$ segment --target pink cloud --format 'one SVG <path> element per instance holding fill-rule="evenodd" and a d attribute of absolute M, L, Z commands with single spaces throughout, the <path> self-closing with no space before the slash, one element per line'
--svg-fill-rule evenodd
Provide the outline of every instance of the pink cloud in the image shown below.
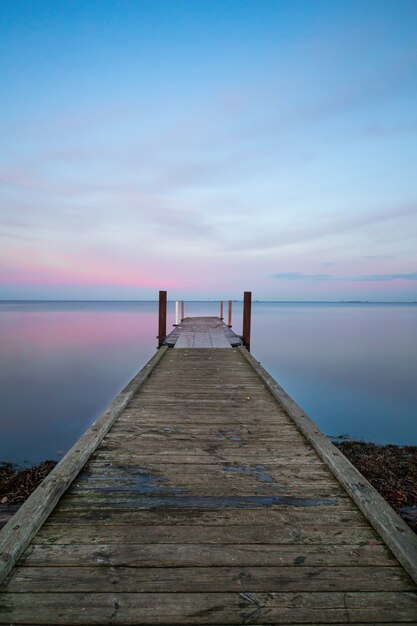
<path fill-rule="evenodd" d="M 149 268 L 145 259 L 140 268 L 138 263 L 126 261 L 107 261 L 86 255 L 81 258 L 79 254 L 76 261 L 56 255 L 47 259 L 34 258 L 30 260 L 10 259 L 0 267 L 0 284 L 22 286 L 57 286 L 55 285 L 125 287 L 158 289 L 161 284 L 168 289 L 180 289 L 180 280 L 170 276 L 156 266 Z"/>

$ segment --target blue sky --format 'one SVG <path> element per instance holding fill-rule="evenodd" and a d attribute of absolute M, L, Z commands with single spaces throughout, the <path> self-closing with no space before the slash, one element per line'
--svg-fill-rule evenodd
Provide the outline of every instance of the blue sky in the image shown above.
<path fill-rule="evenodd" d="M 236 297 L 249 288 L 257 299 L 314 300 L 362 299 L 377 300 L 417 300 L 417 3 L 401 1 L 214 1 L 4 0 L 0 4 L 0 132 L 3 147 L 0 157 L 0 298 L 70 298 L 153 299 L 158 288 L 168 288 L 172 297 L 197 298 Z"/>

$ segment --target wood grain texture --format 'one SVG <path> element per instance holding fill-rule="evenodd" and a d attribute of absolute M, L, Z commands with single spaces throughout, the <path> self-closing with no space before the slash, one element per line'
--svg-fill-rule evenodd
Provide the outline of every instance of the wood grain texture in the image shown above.
<path fill-rule="evenodd" d="M 181 543 L 198 545 L 207 543 L 222 544 L 239 544 L 266 543 L 278 545 L 289 544 L 315 545 L 364 544 L 378 544 L 382 541 L 370 526 L 349 527 L 341 525 L 323 527 L 311 524 L 278 526 L 274 525 L 249 525 L 241 526 L 234 524 L 223 526 L 203 526 L 193 525 L 171 526 L 167 524 L 151 526 L 130 525 L 126 526 L 114 525 L 103 525 L 98 522 L 81 528 L 66 525 L 60 526 L 44 526 L 34 538 L 33 543 L 58 543 L 63 544 L 94 543 L 157 543 L 162 544 Z M 98 518 L 101 510 L 96 508 L 95 512 Z"/>
<path fill-rule="evenodd" d="M 342 567 L 338 566 L 326 567 L 267 567 L 259 565 L 255 567 L 248 566 L 240 567 L 205 566 L 191 567 L 186 566 L 133 568 L 121 566 L 94 567 L 59 566 L 27 567 L 21 566 L 10 580 L 4 583 L 5 590 L 11 593 L 56 593 L 58 580 L 60 593 L 99 593 L 103 592 L 140 593 L 189 593 L 208 592 L 212 593 L 229 592 L 268 592 L 273 589 L 275 593 L 284 591 L 299 592 L 344 592 L 355 591 L 378 592 L 414 592 L 414 584 L 401 567 L 369 567 L 354 566 Z"/>
<path fill-rule="evenodd" d="M 407 592 L 340 592 L 254 593 L 248 592 L 230 593 L 72 593 L 64 595 L 60 593 L 29 593 L 7 594 L 0 610 L 0 623 L 41 624 L 90 624 L 99 625 L 122 624 L 136 625 L 145 624 L 247 624 L 280 624 L 299 623 L 304 624 L 365 623 L 370 624 L 391 622 L 396 623 L 416 623 L 417 595 Z"/>
<path fill-rule="evenodd" d="M 352 545 L 334 544 L 305 545 L 295 544 L 225 544 L 219 543 L 194 545 L 189 543 L 177 544 L 137 544 L 132 543 L 86 544 L 33 544 L 26 550 L 21 559 L 21 565 L 28 567 L 46 567 L 59 562 L 61 567 L 123 566 L 128 567 L 198 567 L 203 561 L 206 567 L 220 567 L 224 566 L 243 567 L 271 566 L 276 567 L 347 567 L 389 567 L 398 566 L 397 561 L 383 544 L 356 544 Z"/>

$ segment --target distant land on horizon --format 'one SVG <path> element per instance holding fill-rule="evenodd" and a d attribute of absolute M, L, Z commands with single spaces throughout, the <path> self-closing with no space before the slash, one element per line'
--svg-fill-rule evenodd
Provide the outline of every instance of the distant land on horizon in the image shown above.
<path fill-rule="evenodd" d="M 265 300 L 253 299 L 252 303 L 296 304 L 417 304 L 417 301 L 387 301 L 357 300 Z M 0 299 L 0 303 L 145 303 L 152 302 L 157 303 L 159 299 L 143 300 L 121 300 L 81 299 L 28 299 L 15 299 L 11 300 L 7 299 Z M 227 303 L 228 299 L 209 299 L 205 300 L 197 299 L 191 299 L 187 300 L 179 299 L 169 299 L 166 301 L 172 303 L 179 301 L 198 303 L 202 302 L 213 303 L 222 301 Z M 232 302 L 244 302 L 240 299 L 231 299 Z"/>

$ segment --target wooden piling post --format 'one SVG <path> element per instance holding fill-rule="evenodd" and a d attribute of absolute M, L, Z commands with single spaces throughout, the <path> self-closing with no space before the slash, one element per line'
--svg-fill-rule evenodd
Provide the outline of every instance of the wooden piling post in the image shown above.
<path fill-rule="evenodd" d="M 184 315 L 184 301 L 181 301 L 181 322 L 183 321 L 185 316 Z"/>
<path fill-rule="evenodd" d="M 232 302 L 230 299 L 228 302 L 228 324 L 226 324 L 230 327 L 232 327 Z"/>
<path fill-rule="evenodd" d="M 220 301 L 220 320 L 221 320 L 225 319 L 223 317 L 223 301 Z"/>
<path fill-rule="evenodd" d="M 252 292 L 244 292 L 243 315 L 242 333 L 244 344 L 250 353 L 250 345 L 251 323 L 251 304 Z"/>
<path fill-rule="evenodd" d="M 166 335 L 167 306 L 167 291 L 159 291 L 159 314 L 158 339 L 158 349 L 163 345 Z"/>

